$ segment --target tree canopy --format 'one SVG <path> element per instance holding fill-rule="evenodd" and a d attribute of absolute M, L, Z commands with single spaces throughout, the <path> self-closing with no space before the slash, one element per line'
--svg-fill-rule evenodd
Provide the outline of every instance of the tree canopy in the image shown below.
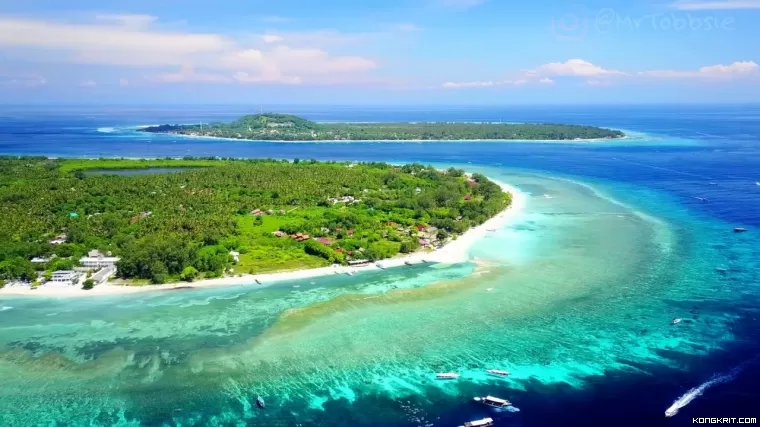
<path fill-rule="evenodd" d="M 482 175 L 468 176 L 456 168 L 443 171 L 417 164 L 397 166 L 381 163 L 358 164 L 306 161 L 208 159 L 108 160 L 64 160 L 0 157 L 0 262 L 0 280 L 36 280 L 37 271 L 69 269 L 78 264 L 78 259 L 94 248 L 120 257 L 117 274 L 124 279 L 147 279 L 155 283 L 219 276 L 232 272 L 239 274 L 314 267 L 356 259 L 376 260 L 419 249 L 422 238 L 439 244 L 498 213 L 508 205 L 510 196 Z M 46 258 L 46 262 L 31 264 L 32 257 Z M 172 174 L 165 170 L 175 166 L 185 168 Z M 117 175 L 113 173 L 116 168 L 127 172 Z"/>

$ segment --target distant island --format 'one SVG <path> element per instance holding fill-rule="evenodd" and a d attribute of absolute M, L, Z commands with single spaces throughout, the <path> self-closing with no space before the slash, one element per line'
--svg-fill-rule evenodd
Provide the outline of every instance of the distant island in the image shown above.
<path fill-rule="evenodd" d="M 219 123 L 184 125 L 164 125 L 141 128 L 142 132 L 171 134 L 191 136 L 227 138 L 250 140 L 309 141 L 323 141 L 342 140 L 349 141 L 372 140 L 551 140 L 553 141 L 621 138 L 625 136 L 621 131 L 589 126 L 558 124 L 465 123 L 334 123 L 326 124 L 313 122 L 293 115 L 266 113 L 265 114 L 247 115 L 231 123 Z"/>
<path fill-rule="evenodd" d="M 0 264 L 0 286 L 12 283 L 94 286 L 113 275 L 134 284 L 163 283 L 322 267 L 333 264 L 352 265 L 371 262 L 425 249 L 434 250 L 508 208 L 511 195 L 484 176 L 453 168 L 443 171 L 418 164 L 395 166 L 383 163 L 365 163 L 197 158 L 143 160 L 121 159 L 63 159 L 0 157 Z"/>

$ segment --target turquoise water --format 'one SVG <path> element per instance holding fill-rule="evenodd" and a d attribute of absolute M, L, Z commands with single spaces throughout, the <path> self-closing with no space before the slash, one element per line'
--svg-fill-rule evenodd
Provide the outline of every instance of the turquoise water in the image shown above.
<path fill-rule="evenodd" d="M 459 411 L 474 419 L 480 409 L 468 406 L 472 396 L 488 393 L 505 396 L 521 407 L 520 397 L 543 386 L 582 389 L 604 375 L 646 375 L 655 368 L 687 370 L 686 360 L 719 351 L 736 339 L 732 329 L 740 315 L 723 309 L 732 305 L 756 306 L 759 285 L 746 277 L 760 268 L 751 236 L 733 234 L 730 225 L 686 211 L 672 198 L 642 188 L 600 181 L 589 183 L 499 168 L 467 165 L 471 169 L 517 186 L 530 196 L 524 213 L 513 223 L 477 243 L 471 250 L 472 262 L 456 265 L 423 265 L 377 272 L 256 286 L 162 292 L 104 298 L 98 297 L 62 300 L 4 299 L 2 305 L 10 308 L 0 313 L 0 406 L 4 425 L 266 425 L 453 425 Z M 454 382 L 436 382 L 434 374 L 443 371 L 460 372 L 463 378 Z M 504 369 L 513 373 L 507 380 L 486 377 L 484 369 Z M 268 400 L 265 412 L 255 408 L 257 394 Z M 718 266 L 731 270 L 730 277 L 714 270 Z M 677 326 L 669 325 L 674 316 L 685 320 Z M 506 423 L 520 415 L 500 414 Z"/>

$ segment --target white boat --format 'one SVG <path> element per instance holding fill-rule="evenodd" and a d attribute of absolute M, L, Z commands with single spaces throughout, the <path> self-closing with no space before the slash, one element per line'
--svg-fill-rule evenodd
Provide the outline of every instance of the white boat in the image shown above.
<path fill-rule="evenodd" d="M 474 399 L 475 401 L 494 408 L 504 408 L 512 404 L 507 400 L 491 396 L 487 396 L 485 397 L 475 397 Z"/>
<path fill-rule="evenodd" d="M 483 418 L 483 419 L 467 422 L 460 426 L 458 427 L 486 427 L 493 426 L 494 424 L 493 419 L 489 418 Z"/>
<path fill-rule="evenodd" d="M 456 373 L 437 373 L 436 375 L 436 379 L 445 380 L 450 380 L 457 379 L 461 376 L 460 375 Z"/>
<path fill-rule="evenodd" d="M 353 276 L 354 273 L 351 271 L 346 271 L 345 274 L 349 276 Z"/>
<path fill-rule="evenodd" d="M 492 291 L 495 289 L 493 288 L 487 288 L 486 291 Z"/>
<path fill-rule="evenodd" d="M 550 199 L 554 198 L 552 196 L 548 194 L 544 194 L 544 196 L 546 199 Z"/>
<path fill-rule="evenodd" d="M 487 372 L 488 374 L 500 377 L 506 377 L 510 375 L 511 374 L 507 371 L 492 369 L 487 370 Z"/>
<path fill-rule="evenodd" d="M 378 262 L 379 263 L 374 264 L 380 269 L 384 269 L 386 268 L 383 264 Z"/>
<path fill-rule="evenodd" d="M 673 325 L 675 325 L 681 322 L 683 320 L 680 318 L 674 318 L 671 323 Z"/>

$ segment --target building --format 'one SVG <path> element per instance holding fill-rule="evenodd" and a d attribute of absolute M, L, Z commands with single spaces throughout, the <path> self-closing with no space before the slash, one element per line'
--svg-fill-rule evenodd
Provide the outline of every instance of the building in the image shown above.
<path fill-rule="evenodd" d="M 94 274 L 91 278 L 96 284 L 100 284 L 106 281 L 116 273 L 116 268 L 113 266 L 107 267 L 100 270 Z"/>
<path fill-rule="evenodd" d="M 238 264 L 239 260 L 240 253 L 236 251 L 230 251 L 229 255 L 233 258 L 234 262 Z"/>
<path fill-rule="evenodd" d="M 95 269 L 99 269 L 109 267 L 115 267 L 115 264 L 121 259 L 117 257 L 107 256 L 99 251 L 97 250 L 93 250 L 88 252 L 88 256 L 80 259 L 80 263 L 83 267 Z"/>
<path fill-rule="evenodd" d="M 61 234 L 50 240 L 49 243 L 55 245 L 66 243 L 67 237 L 67 235 L 65 234 Z"/>
<path fill-rule="evenodd" d="M 49 257 L 35 257 L 30 260 L 31 263 L 40 264 L 47 263 L 49 262 L 57 256 L 53 255 Z"/>
<path fill-rule="evenodd" d="M 57 271 L 52 273 L 51 280 L 46 284 L 56 286 L 72 286 L 79 282 L 80 275 L 78 272 L 69 270 L 63 270 L 61 271 Z"/>

